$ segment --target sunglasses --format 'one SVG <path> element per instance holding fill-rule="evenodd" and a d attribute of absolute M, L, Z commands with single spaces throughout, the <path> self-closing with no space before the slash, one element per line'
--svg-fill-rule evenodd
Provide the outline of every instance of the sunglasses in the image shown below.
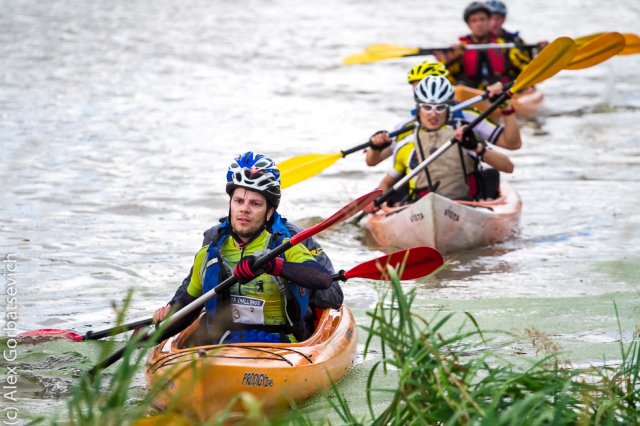
<path fill-rule="evenodd" d="M 434 104 L 422 103 L 418 105 L 422 110 L 428 113 L 432 111 L 434 111 L 439 114 L 444 112 L 447 110 L 448 106 L 447 104 Z"/>

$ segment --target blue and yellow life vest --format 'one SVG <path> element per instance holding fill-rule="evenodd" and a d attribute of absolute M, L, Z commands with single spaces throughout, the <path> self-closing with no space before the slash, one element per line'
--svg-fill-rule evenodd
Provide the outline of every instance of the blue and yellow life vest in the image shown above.
<path fill-rule="evenodd" d="M 288 323 L 281 326 L 258 325 L 252 326 L 244 325 L 238 330 L 234 330 L 224 339 L 226 343 L 241 341 L 262 341 L 273 342 L 280 341 L 283 335 L 292 334 L 298 338 L 304 336 L 304 324 L 305 316 L 309 307 L 309 290 L 292 281 L 278 286 L 284 300 L 286 319 Z M 207 255 L 203 283 L 203 292 L 210 291 L 233 272 L 224 267 L 224 262 L 220 255 L 220 248 L 231 235 L 231 227 L 227 218 L 219 228 L 217 235 L 207 248 Z M 270 250 L 282 244 L 285 239 L 291 238 L 291 233 L 278 213 L 275 211 L 270 222 L 270 236 L 265 248 Z M 218 297 L 212 298 L 205 305 L 207 313 L 207 324 L 213 324 L 219 315 L 219 303 L 229 303 L 229 292 L 228 290 Z M 284 258 L 284 254 L 279 255 Z"/>

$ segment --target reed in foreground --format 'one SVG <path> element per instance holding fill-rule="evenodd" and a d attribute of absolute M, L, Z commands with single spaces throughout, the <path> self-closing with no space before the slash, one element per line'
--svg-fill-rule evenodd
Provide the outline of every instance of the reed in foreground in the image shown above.
<path fill-rule="evenodd" d="M 487 347 L 486 337 L 470 314 L 469 319 L 474 326 L 471 332 L 460 329 L 452 336 L 444 336 L 443 327 L 452 318 L 449 314 L 429 321 L 411 309 L 415 296 L 415 288 L 406 293 L 398 280 L 393 280 L 390 291 L 383 295 L 373 312 L 367 313 L 371 318 L 365 352 L 369 350 L 373 338 L 379 338 L 382 349 L 382 359 L 375 363 L 369 374 L 367 386 L 368 415 L 353 415 L 345 399 L 338 397 L 333 406 L 345 424 L 396 425 L 423 424 L 462 425 L 472 424 L 493 425 L 577 425 L 617 425 L 640 424 L 640 387 L 638 381 L 640 370 L 640 347 L 637 334 L 627 347 L 621 342 L 621 362 L 616 366 L 581 368 L 563 367 L 554 352 L 524 368 L 518 367 L 511 362 L 499 358 L 496 349 L 479 351 L 478 347 Z M 390 368 L 397 377 L 397 385 L 392 388 L 377 388 L 373 385 L 378 374 L 388 374 Z M 376 412 L 374 401 L 379 402 L 382 397 L 390 401 L 383 409 Z"/>

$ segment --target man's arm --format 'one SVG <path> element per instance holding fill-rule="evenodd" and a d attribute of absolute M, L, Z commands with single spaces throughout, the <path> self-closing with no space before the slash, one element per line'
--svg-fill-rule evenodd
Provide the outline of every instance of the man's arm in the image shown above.
<path fill-rule="evenodd" d="M 326 290 L 330 288 L 332 284 L 331 276 L 325 268 L 316 261 L 308 261 L 303 263 L 288 262 L 284 262 L 280 272 L 280 276 L 291 282 L 295 282 L 304 287 L 313 290 Z"/>
<path fill-rule="evenodd" d="M 173 297 L 167 304 L 173 306 L 177 301 L 185 299 L 186 296 L 188 296 L 187 289 L 189 283 L 193 272 L 193 266 L 190 270 L 188 275 L 183 281 L 176 291 Z"/>
<path fill-rule="evenodd" d="M 368 166 L 375 166 L 391 155 L 393 151 L 391 147 L 392 143 L 392 139 L 386 131 L 380 131 L 372 135 L 370 139 L 371 146 L 365 151 L 366 155 L 365 161 Z"/>
<path fill-rule="evenodd" d="M 344 294 L 338 281 L 333 281 L 331 285 L 328 289 L 316 290 L 311 292 L 310 304 L 314 306 L 323 309 L 331 308 L 338 309 L 342 306 L 344 299 Z M 309 238 L 302 242 L 309 250 L 318 263 L 324 267 L 330 274 L 334 274 L 335 270 L 330 259 L 317 241 L 313 238 Z M 301 228 L 291 221 L 287 221 L 285 225 L 293 235 L 301 232 Z"/>
<path fill-rule="evenodd" d="M 521 149 L 522 143 L 519 125 L 516 116 L 509 108 L 514 108 L 510 106 L 503 108 L 503 110 L 510 111 L 512 112 L 503 113 L 503 124 L 504 130 L 497 140 L 495 144 L 503 148 L 511 150 Z"/>
<path fill-rule="evenodd" d="M 173 306 L 177 301 L 181 300 L 185 300 L 188 295 L 187 288 L 191 279 L 191 274 L 193 274 L 193 265 L 189 271 L 189 275 L 184 279 L 178 288 L 173 296 L 167 305 Z M 210 228 L 203 232 L 204 238 L 202 241 L 202 247 L 209 245 L 214 239 L 218 234 L 218 230 L 220 227 L 220 225 L 216 225 Z"/>

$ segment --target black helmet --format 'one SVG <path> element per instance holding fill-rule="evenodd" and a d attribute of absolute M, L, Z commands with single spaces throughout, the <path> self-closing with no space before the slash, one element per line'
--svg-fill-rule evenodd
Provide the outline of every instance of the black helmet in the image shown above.
<path fill-rule="evenodd" d="M 491 15 L 491 10 L 487 4 L 483 2 L 478 1 L 474 1 L 467 6 L 464 11 L 463 15 L 465 22 L 468 22 L 469 16 L 474 13 L 480 11 L 485 13 L 489 18 Z"/>
<path fill-rule="evenodd" d="M 500 14 L 501 15 L 506 17 L 507 13 L 507 8 L 504 2 L 503 2 L 499 0 L 488 0 L 486 3 L 492 13 Z"/>

